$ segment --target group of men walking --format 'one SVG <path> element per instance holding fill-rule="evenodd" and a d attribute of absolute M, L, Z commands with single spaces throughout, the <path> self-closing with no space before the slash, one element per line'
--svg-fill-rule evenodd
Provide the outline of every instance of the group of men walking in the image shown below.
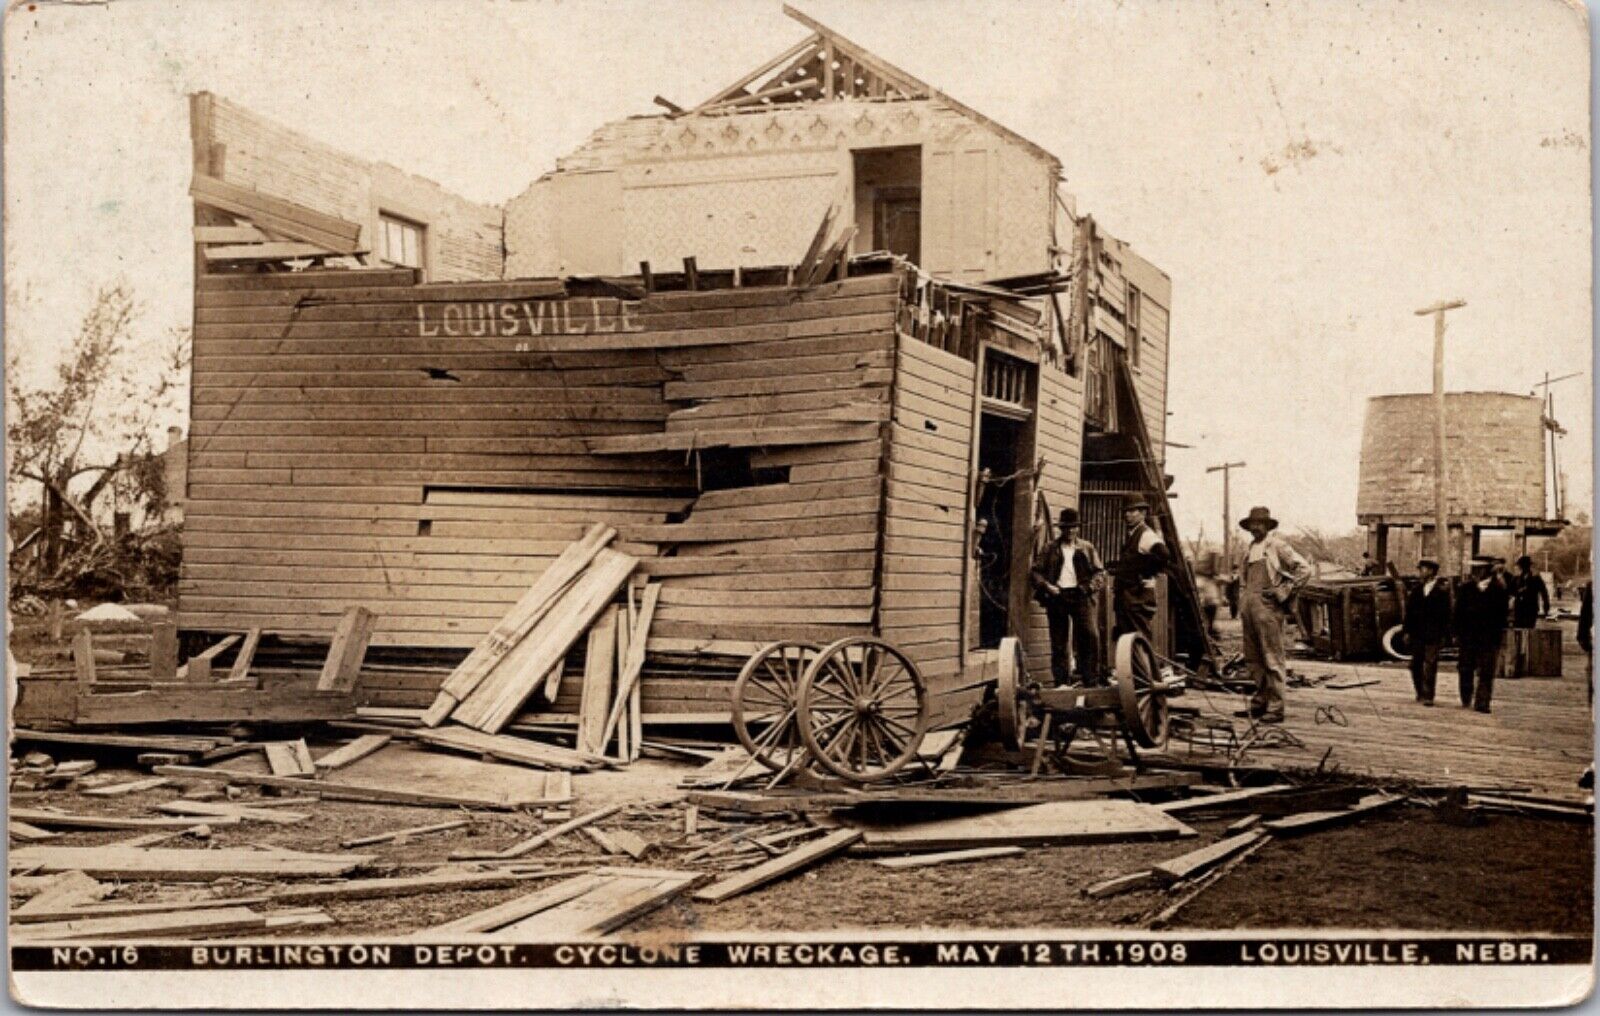
<path fill-rule="evenodd" d="M 1283 648 L 1283 626 L 1288 604 L 1295 590 L 1312 576 L 1309 564 L 1275 531 L 1279 525 L 1266 507 L 1254 508 L 1239 524 L 1253 536 L 1239 565 L 1242 585 L 1239 610 L 1244 632 L 1244 656 L 1256 685 L 1248 709 L 1240 713 L 1270 724 L 1283 721 L 1287 668 Z M 1052 647 L 1051 670 L 1056 683 L 1106 684 L 1109 677 L 1094 615 L 1095 593 L 1103 587 L 1107 573 L 1093 544 L 1081 537 L 1079 513 L 1072 507 L 1060 512 L 1057 538 L 1035 563 L 1032 574 L 1036 597 L 1046 610 Z M 1150 525 L 1148 500 L 1131 494 L 1123 503 L 1125 530 L 1122 548 L 1111 572 L 1116 638 L 1132 631 L 1151 638 L 1158 603 L 1155 580 L 1172 564 L 1171 551 L 1161 533 Z"/>
<path fill-rule="evenodd" d="M 1507 575 L 1502 559 L 1488 556 L 1474 557 L 1468 575 L 1455 589 L 1453 600 L 1449 586 L 1439 578 L 1439 565 L 1436 559 L 1424 558 L 1418 564 L 1420 581 L 1408 593 L 1403 625 L 1412 649 L 1410 668 L 1417 701 L 1426 706 L 1434 705 L 1439 650 L 1453 628 L 1458 644 L 1458 688 L 1461 705 L 1483 713 L 1489 713 L 1505 628 L 1530 629 L 1550 611 L 1549 591 L 1541 576 L 1533 569 L 1531 558 L 1525 555 L 1517 560 L 1514 573 Z"/>

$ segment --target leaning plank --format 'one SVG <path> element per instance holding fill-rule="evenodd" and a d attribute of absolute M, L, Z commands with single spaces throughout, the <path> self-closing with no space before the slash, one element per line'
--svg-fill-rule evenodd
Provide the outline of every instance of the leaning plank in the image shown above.
<path fill-rule="evenodd" d="M 489 857 L 500 859 L 509 859 L 523 856 L 565 834 L 580 829 L 589 824 L 604 819 L 621 810 L 624 804 L 618 803 L 573 818 L 549 829 L 543 831 L 500 852 L 486 855 L 459 855 L 464 859 L 482 859 Z"/>
<path fill-rule="evenodd" d="M 262 637 L 262 628 L 254 627 L 249 630 L 230 670 L 228 680 L 233 681 L 244 681 L 248 679 L 250 667 Z"/>
<path fill-rule="evenodd" d="M 22 821 L 13 820 L 8 821 L 8 832 L 10 837 L 26 842 L 31 842 L 54 838 L 57 834 Z"/>
<path fill-rule="evenodd" d="M 97 918 L 19 925 L 12 928 L 13 940 L 34 941 L 60 941 L 85 939 L 158 938 L 227 933 L 265 928 L 268 923 L 266 916 L 243 907 L 233 907 L 138 915 L 125 917 Z"/>
<path fill-rule="evenodd" d="M 865 828 L 862 852 L 900 852 L 912 849 L 958 849 L 976 846 L 1066 844 L 1167 839 L 1197 835 L 1191 827 L 1149 806 L 1121 799 L 1055 802 L 967 816 L 896 825 L 851 821 Z"/>
<path fill-rule="evenodd" d="M 246 217 L 255 224 L 287 238 L 326 247 L 339 254 L 351 254 L 359 249 L 360 224 L 321 213 L 294 202 L 231 183 L 210 175 L 197 173 L 192 177 L 191 196 L 198 202 Z"/>
<path fill-rule="evenodd" d="M 324 771 L 333 771 L 350 764 L 384 747 L 393 737 L 389 734 L 365 734 L 315 760 L 314 765 L 316 769 Z"/>
<path fill-rule="evenodd" d="M 315 774 L 315 767 L 307 761 L 307 756 L 303 756 L 300 749 L 305 748 L 302 740 L 297 746 L 289 742 L 269 742 L 263 745 L 267 761 L 273 775 L 289 777 L 310 776 Z"/>
<path fill-rule="evenodd" d="M 333 253 L 319 245 L 297 242 L 267 242 L 205 247 L 204 252 L 207 261 L 259 261 L 299 259 L 329 256 Z"/>
<path fill-rule="evenodd" d="M 909 856 L 877 859 L 874 863 L 882 867 L 893 869 L 909 869 L 1022 855 L 1026 852 L 1023 848 L 1014 846 L 1000 846 L 919 854 Z"/>
<path fill-rule="evenodd" d="M 376 620 L 376 615 L 365 607 L 354 605 L 345 611 L 335 629 L 327 656 L 316 685 L 318 692 L 337 691 L 341 692 L 353 689 L 358 678 Z"/>
<path fill-rule="evenodd" d="M 628 638 L 628 651 L 626 659 L 619 662 L 619 672 L 613 705 L 600 738 L 602 744 L 608 744 L 616 731 L 628 706 L 645 661 L 648 635 L 660 594 L 661 583 L 652 583 L 647 587 L 641 600 L 637 623 Z"/>
<path fill-rule="evenodd" d="M 215 659 L 241 640 L 242 636 L 233 635 L 226 637 L 199 653 L 189 658 L 184 667 L 180 668 L 179 678 L 193 684 L 207 684 L 213 680 L 213 668 Z"/>
<path fill-rule="evenodd" d="M 740 872 L 695 892 L 692 898 L 705 902 L 720 902 L 788 875 L 850 846 L 862 838 L 861 829 L 840 829 L 745 871 Z"/>
<path fill-rule="evenodd" d="M 585 771 L 598 767 L 594 760 L 569 749 L 537 742 L 509 735 L 488 734 L 471 728 L 452 726 L 433 730 L 418 730 L 414 736 L 417 742 L 450 750 L 485 756 L 541 769 L 560 769 L 572 771 Z"/>
<path fill-rule="evenodd" d="M 313 792 L 322 798 L 429 807 L 463 807 L 508 810 L 566 803 L 566 799 L 550 800 L 543 798 L 510 799 L 433 793 L 396 787 L 360 785 L 321 780 L 312 781 L 296 777 L 281 777 L 178 765 L 161 765 L 154 768 L 158 774 L 176 777 Z"/>
<path fill-rule="evenodd" d="M 14 916 L 21 918 L 47 912 L 75 907 L 95 902 L 110 894 L 115 889 L 113 885 L 101 882 L 80 871 L 73 870 L 50 876 L 42 889 L 30 899 L 17 908 Z"/>
<path fill-rule="evenodd" d="M 601 740 L 609 710 L 616 666 L 616 637 L 618 614 L 616 606 L 608 606 L 590 630 L 585 659 L 585 668 L 579 708 L 579 722 L 576 744 L 579 751 L 595 754 L 603 753 L 606 744 Z"/>
<path fill-rule="evenodd" d="M 471 819 L 459 819 L 422 826 L 413 827 L 341 841 L 340 846 L 344 849 L 410 839 L 415 837 L 432 833 L 452 830 L 465 827 L 471 824 Z"/>
<path fill-rule="evenodd" d="M 1194 877 L 1208 870 L 1247 848 L 1267 834 L 1258 830 L 1251 830 L 1224 839 L 1205 847 L 1168 860 L 1152 866 L 1151 870 L 1156 878 L 1169 884 Z"/>
<path fill-rule="evenodd" d="M 22 821 L 49 828 L 68 828 L 110 830 L 185 828 L 195 825 L 192 820 L 177 817 L 169 818 L 146 818 L 62 813 L 41 809 L 16 807 L 9 808 L 9 819 Z M 234 817 L 224 819 L 218 824 L 237 824 L 241 819 Z"/>
<path fill-rule="evenodd" d="M 1290 835 L 1319 829 L 1348 822 L 1367 814 L 1399 804 L 1405 798 L 1401 795 L 1380 794 L 1369 795 L 1349 809 L 1338 811 L 1308 812 L 1275 819 L 1262 823 L 1262 828 L 1278 835 Z"/>
<path fill-rule="evenodd" d="M 488 933 L 576 898 L 605 882 L 604 876 L 582 875 L 542 889 L 533 893 L 419 932 L 417 936 L 429 938 Z"/>
<path fill-rule="evenodd" d="M 1084 894 L 1092 898 L 1101 899 L 1157 884 L 1156 876 L 1149 868 L 1139 871 L 1107 879 L 1089 886 L 1083 890 Z"/>
<path fill-rule="evenodd" d="M 26 846 L 11 852 L 7 862 L 14 868 L 34 865 L 46 872 L 78 870 L 97 878 L 196 881 L 227 877 L 337 877 L 374 861 L 372 855 L 296 853 L 239 849 L 206 849 Z"/>
<path fill-rule="evenodd" d="M 107 797 L 122 796 L 157 788 L 170 784 L 170 780 L 164 777 L 153 777 L 88 789 L 81 792 L 88 796 Z"/>
<path fill-rule="evenodd" d="M 615 529 L 596 523 L 576 542 L 566 547 L 445 681 L 433 706 L 423 716 L 424 725 L 437 726 L 466 698 L 500 661 L 526 637 L 575 579 L 587 569 L 594 558 L 616 535 Z"/>
<path fill-rule="evenodd" d="M 77 722 L 81 725 L 167 724 L 184 721 L 215 722 L 296 723 L 349 718 L 356 704 L 353 695 L 292 689 L 257 690 L 244 687 L 215 684 L 189 687 L 179 691 L 158 690 L 129 693 L 79 695 L 76 702 Z"/>
<path fill-rule="evenodd" d="M 504 656 L 451 714 L 457 722 L 494 734 L 511 721 L 558 659 L 566 655 L 628 579 L 638 561 L 632 556 L 608 549 L 597 554 L 589 568 L 516 647 Z"/>

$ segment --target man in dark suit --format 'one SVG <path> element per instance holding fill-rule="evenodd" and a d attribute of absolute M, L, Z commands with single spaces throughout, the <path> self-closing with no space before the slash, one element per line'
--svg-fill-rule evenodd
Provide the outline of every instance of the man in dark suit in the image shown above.
<path fill-rule="evenodd" d="M 1103 666 L 1100 661 L 1099 635 L 1094 606 L 1104 570 L 1094 544 L 1079 537 L 1079 513 L 1071 507 L 1061 510 L 1058 522 L 1058 537 L 1034 565 L 1031 576 L 1036 598 L 1046 611 L 1051 643 L 1051 668 L 1056 685 L 1070 684 L 1074 671 L 1074 656 L 1078 683 L 1097 684 L 1103 682 Z"/>
<path fill-rule="evenodd" d="M 1148 523 L 1150 504 L 1142 495 L 1127 495 L 1124 500 L 1123 514 L 1127 529 L 1120 555 L 1115 563 L 1114 582 L 1115 633 L 1118 637 L 1133 631 L 1151 640 L 1157 608 L 1156 578 L 1166 570 L 1171 560 L 1171 553 L 1160 533 Z"/>
<path fill-rule="evenodd" d="M 1523 555 L 1516 561 L 1516 570 L 1511 580 L 1510 591 L 1512 599 L 1513 627 L 1520 629 L 1533 629 L 1539 617 L 1547 616 L 1550 611 L 1550 595 L 1543 578 L 1534 570 L 1531 557 Z"/>
<path fill-rule="evenodd" d="M 1418 562 L 1419 583 L 1408 592 L 1402 627 L 1411 644 L 1410 670 L 1418 703 L 1431 707 L 1434 703 L 1439 654 L 1442 643 L 1449 630 L 1451 615 L 1449 590 L 1438 579 L 1439 566 L 1436 560 L 1424 558 Z"/>
<path fill-rule="evenodd" d="M 1481 713 L 1489 713 L 1494 681 L 1499 663 L 1500 649 L 1508 619 L 1510 595 L 1506 582 L 1496 559 L 1487 557 L 1473 558 L 1470 576 L 1458 586 L 1455 609 L 1455 621 L 1459 647 L 1459 690 L 1463 708 L 1470 707 Z"/>

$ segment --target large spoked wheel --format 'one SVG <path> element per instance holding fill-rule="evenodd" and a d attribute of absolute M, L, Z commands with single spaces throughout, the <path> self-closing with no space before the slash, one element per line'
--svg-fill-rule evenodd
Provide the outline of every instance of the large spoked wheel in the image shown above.
<path fill-rule="evenodd" d="M 1023 694 L 1029 683 L 1023 650 L 1019 638 L 1008 637 L 1001 640 L 998 652 L 998 678 L 996 690 L 998 728 L 1004 745 L 1011 750 L 1020 750 L 1025 740 L 1029 710 Z"/>
<path fill-rule="evenodd" d="M 1167 691 L 1161 679 L 1158 661 L 1148 641 L 1138 633 L 1127 633 L 1117 641 L 1115 656 L 1115 673 L 1121 708 L 1121 717 L 1133 741 L 1141 747 L 1155 749 L 1163 748 L 1168 741 L 1170 714 Z"/>
<path fill-rule="evenodd" d="M 816 763 L 835 775 L 854 782 L 866 783 L 886 779 L 900 770 L 916 755 L 928 723 L 928 699 L 925 685 L 914 664 L 889 642 L 873 637 L 849 637 L 830 644 L 816 655 L 800 680 L 798 699 L 799 736 Z"/>
<path fill-rule="evenodd" d="M 815 643 L 775 642 L 761 648 L 745 663 L 735 683 L 732 694 L 732 716 L 735 733 L 740 743 L 761 765 L 774 772 L 783 772 L 804 749 L 798 719 L 798 693 L 802 676 L 819 649 Z"/>

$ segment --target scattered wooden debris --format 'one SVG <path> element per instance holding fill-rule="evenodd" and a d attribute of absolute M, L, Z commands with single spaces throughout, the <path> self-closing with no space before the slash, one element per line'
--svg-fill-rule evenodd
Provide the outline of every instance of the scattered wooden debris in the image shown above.
<path fill-rule="evenodd" d="M 44 731 L 27 728 L 19 728 L 14 731 L 14 740 L 26 743 L 90 745 L 108 747 L 161 750 L 177 753 L 196 754 L 212 749 L 232 738 L 169 735 L 136 735 L 116 733 L 92 733 Z"/>
<path fill-rule="evenodd" d="M 366 785 L 325 780 L 310 781 L 297 777 L 281 777 L 178 765 L 161 765 L 155 770 L 163 775 L 216 782 L 241 784 L 292 790 L 310 789 L 323 798 L 428 807 L 462 807 L 501 810 L 516 810 L 522 808 L 564 803 L 571 795 L 552 800 L 542 797 L 513 798 L 484 796 L 476 797 L 411 790 L 399 787 Z"/>
<path fill-rule="evenodd" d="M 8 862 L 14 867 L 35 864 L 39 870 L 50 872 L 77 870 L 99 878 L 199 881 L 231 876 L 276 878 L 341 876 L 372 862 L 372 856 L 233 849 L 192 850 L 164 848 L 134 849 L 115 845 L 96 847 L 26 846 L 11 852 Z"/>
<path fill-rule="evenodd" d="M 62 909 L 76 907 L 97 901 L 110 894 L 114 887 L 108 883 L 103 883 L 81 871 L 69 870 L 50 877 L 35 895 L 15 910 L 14 916 L 20 920 L 30 916 Z"/>
<path fill-rule="evenodd" d="M 1552 800 L 1528 799 L 1482 794 L 1468 794 L 1468 803 L 1490 811 L 1536 817 L 1549 818 L 1586 823 L 1592 822 L 1594 817 L 1591 809 L 1579 805 L 1556 802 Z"/>
<path fill-rule="evenodd" d="M 1284 792 L 1293 788 L 1287 784 L 1275 784 L 1270 786 L 1252 787 L 1200 797 L 1196 797 L 1166 802 L 1152 806 L 1168 814 L 1186 814 L 1204 811 L 1223 810 L 1225 806 L 1233 806 L 1257 797 Z"/>
<path fill-rule="evenodd" d="M 1271 842 L 1272 837 L 1264 835 L 1219 866 L 1190 883 L 1180 883 L 1185 886 L 1193 885 L 1190 891 L 1155 915 L 1147 924 L 1153 929 L 1159 929 L 1169 924 L 1180 910 L 1191 902 L 1208 888 Z"/>
<path fill-rule="evenodd" d="M 206 909 L 106 918 L 91 918 L 14 926 L 11 931 L 16 941 L 63 941 L 80 939 L 160 938 L 165 937 L 194 937 L 267 928 L 267 916 L 244 907 Z"/>
<path fill-rule="evenodd" d="M 1259 824 L 1262 818 L 1261 814 L 1251 814 L 1243 817 L 1228 825 L 1225 831 L 1230 834 L 1243 832 L 1253 828 Z"/>
<path fill-rule="evenodd" d="M 623 852 L 621 847 L 606 833 L 592 825 L 583 828 L 581 832 L 599 846 L 605 854 L 619 854 Z"/>
<path fill-rule="evenodd" d="M 218 819 L 240 821 L 255 821 L 280 825 L 294 824 L 305 821 L 311 816 L 307 813 L 290 811 L 279 808 L 257 808 L 228 803 L 217 803 L 183 800 L 174 800 L 156 805 L 157 810 L 178 815 L 206 817 L 210 822 Z"/>
<path fill-rule="evenodd" d="M 692 898 L 704 902 L 720 902 L 788 875 L 852 845 L 863 838 L 860 829 L 840 829 L 827 834 L 814 841 L 774 858 L 769 861 L 720 881 L 695 892 Z"/>
<path fill-rule="evenodd" d="M 1023 855 L 1026 851 L 1020 846 L 998 846 L 910 855 L 902 857 L 881 858 L 872 862 L 879 866 L 892 869 L 910 869 Z"/>
<path fill-rule="evenodd" d="M 54 838 L 58 834 L 21 821 L 13 820 L 8 821 L 8 830 L 10 837 L 26 842 L 34 842 Z"/>
<path fill-rule="evenodd" d="M 1149 868 L 1104 880 L 1086 887 L 1083 891 L 1085 895 L 1097 899 L 1105 898 L 1127 892 L 1150 887 L 1158 884 L 1155 873 Z"/>
<path fill-rule="evenodd" d="M 543 831 L 502 851 L 487 853 L 465 853 L 452 855 L 452 859 L 466 860 L 507 859 L 523 856 L 561 836 L 613 815 L 622 809 L 624 804 L 615 804 L 578 816 L 549 829 Z"/>
<path fill-rule="evenodd" d="M 446 749 L 508 761 L 538 769 L 563 769 L 571 771 L 588 771 L 597 767 L 597 760 L 572 750 L 508 735 L 492 734 L 463 726 L 452 726 L 431 730 L 419 730 L 413 735 L 418 742 Z"/>

